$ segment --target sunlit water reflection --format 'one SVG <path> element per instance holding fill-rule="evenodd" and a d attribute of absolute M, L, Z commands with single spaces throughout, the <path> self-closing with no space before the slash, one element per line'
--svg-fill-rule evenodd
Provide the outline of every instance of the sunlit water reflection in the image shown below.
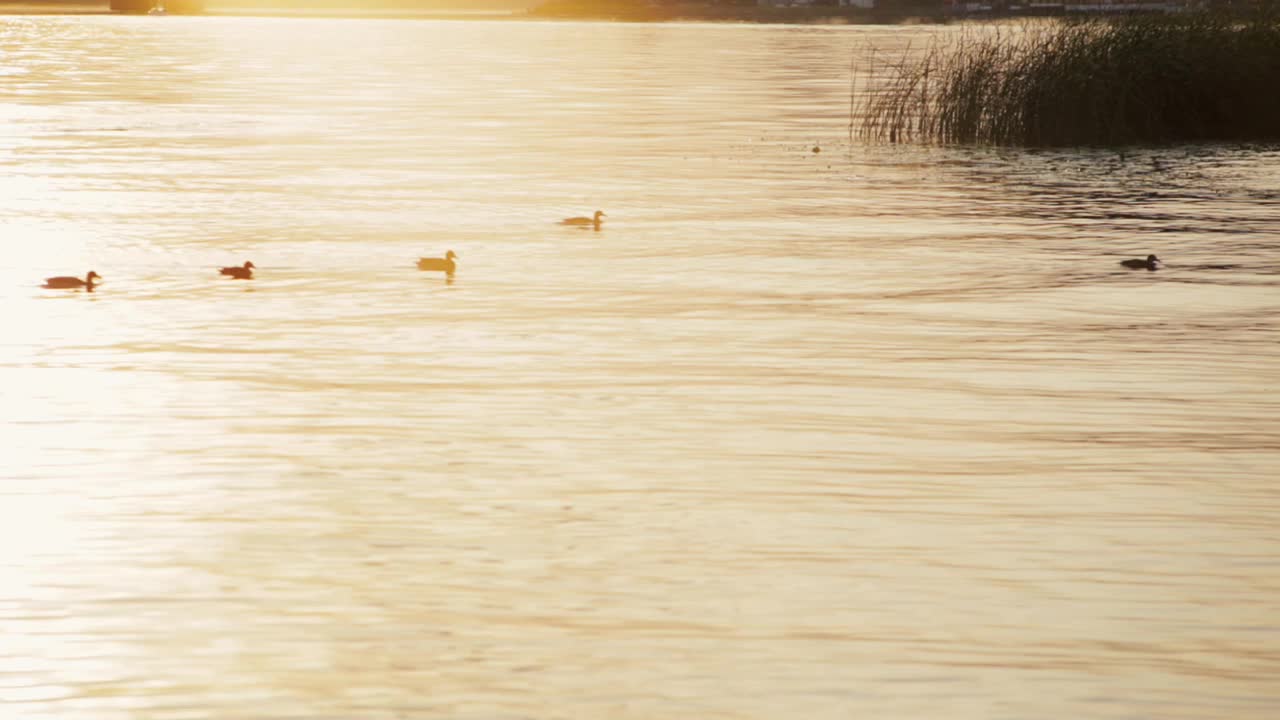
<path fill-rule="evenodd" d="M 1276 531 L 1280 396 L 1280 149 L 1230 146 L 1058 152 L 863 147 L 848 144 L 849 57 L 856 47 L 900 48 L 931 30 L 543 23 L 100 17 L 0 19 L 0 303 L 0 716 L 27 718 L 421 718 L 1274 717 L 1280 704 L 1280 538 Z M 41 277 L 95 270 L 107 279 L 95 293 L 40 290 Z M 414 260 L 454 249 L 461 258 L 456 281 L 414 270 Z M 563 228 L 555 220 L 601 208 L 609 214 L 601 232 Z M 1153 252 L 1168 262 L 1158 273 L 1122 271 L 1117 260 Z M 215 268 L 251 259 L 260 269 L 251 283 L 219 278 Z"/>

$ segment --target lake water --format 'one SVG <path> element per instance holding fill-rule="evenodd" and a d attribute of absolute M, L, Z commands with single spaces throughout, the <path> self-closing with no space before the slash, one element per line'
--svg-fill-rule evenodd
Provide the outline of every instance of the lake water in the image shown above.
<path fill-rule="evenodd" d="M 25 720 L 512 718 L 1276 718 L 1280 698 L 1280 147 L 1217 146 L 1071 151 L 869 147 L 848 142 L 851 53 L 924 45 L 931 29 L 240 18 L 9 17 L 0 30 L 0 716 Z M 42 278 L 95 270 L 106 280 L 95 292 L 41 290 Z M 456 279 L 415 270 L 416 258 L 458 252 Z M 601 209 L 608 215 L 600 232 L 562 227 L 555 221 Z M 1123 270 L 1117 261 L 1154 252 L 1168 263 L 1158 272 Z M 220 278 L 216 268 L 252 260 L 255 280 Z"/>

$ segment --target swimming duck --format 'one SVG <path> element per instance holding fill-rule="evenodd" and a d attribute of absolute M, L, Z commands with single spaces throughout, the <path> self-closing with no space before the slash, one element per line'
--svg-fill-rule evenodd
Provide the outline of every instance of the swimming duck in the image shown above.
<path fill-rule="evenodd" d="M 1119 262 L 1123 266 L 1132 269 L 1146 269 L 1150 271 L 1156 270 L 1161 262 L 1155 255 L 1148 255 L 1145 260 L 1139 259 L 1130 259 Z"/>
<path fill-rule="evenodd" d="M 601 218 L 606 216 L 602 211 L 597 210 L 592 217 L 579 216 L 567 218 L 561 221 L 561 224 L 575 226 L 592 226 L 599 228 L 602 222 Z"/>
<path fill-rule="evenodd" d="M 449 250 L 444 258 L 420 258 L 417 263 L 417 269 L 424 271 L 442 271 L 449 275 L 453 275 L 456 269 L 456 260 L 457 256 L 454 251 Z"/>
<path fill-rule="evenodd" d="M 243 266 L 238 266 L 224 267 L 219 270 L 220 274 L 229 276 L 235 279 L 252 279 L 254 266 L 252 262 L 246 261 Z"/>
<path fill-rule="evenodd" d="M 60 276 L 47 278 L 44 288 L 57 289 L 74 289 L 83 287 L 92 292 L 95 285 L 95 280 L 101 280 L 101 277 L 94 271 L 90 271 L 83 280 L 79 278 L 71 276 Z"/>

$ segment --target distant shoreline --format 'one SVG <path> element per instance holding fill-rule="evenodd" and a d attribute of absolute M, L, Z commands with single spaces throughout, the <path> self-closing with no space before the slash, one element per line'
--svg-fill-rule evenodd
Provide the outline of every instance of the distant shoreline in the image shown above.
<path fill-rule="evenodd" d="M 537 21 L 568 20 L 614 22 L 684 22 L 778 24 L 873 24 L 912 22 L 945 22 L 949 19 L 945 14 L 907 13 L 900 10 L 891 12 L 851 8 L 808 8 L 724 7 L 692 3 L 685 5 L 655 7 L 646 5 L 587 7 L 577 0 L 553 0 L 528 10 L 484 10 L 480 11 L 400 8 L 393 7 L 376 9 L 316 6 L 309 8 L 253 7 L 232 2 L 225 5 L 211 3 L 201 15 L 224 17 L 367 18 L 386 19 L 481 20 L 532 20 Z M 72 0 L 53 2 L 7 2 L 0 0 L 0 15 L 113 15 L 106 0 L 79 2 Z"/>
<path fill-rule="evenodd" d="M 200 15 L 222 17 L 282 17 L 305 18 L 393 19 L 444 20 L 501 20 L 525 17 L 524 13 L 514 13 L 503 11 L 444 11 L 440 10 L 378 9 L 308 8 L 304 9 L 282 8 L 213 7 L 206 10 Z"/>
<path fill-rule="evenodd" d="M 0 15 L 74 15 L 97 14 L 108 15 L 112 13 L 107 2 L 54 2 L 44 3 L 22 2 L 0 2 Z"/>
<path fill-rule="evenodd" d="M 427 19 L 486 20 L 520 18 L 528 17 L 525 13 L 504 11 L 448 11 L 424 9 L 420 11 L 392 8 L 381 10 L 370 10 L 355 8 L 321 8 L 305 9 L 281 8 L 219 7 L 215 6 L 192 16 L 235 17 L 264 17 L 402 19 Z M 127 16 L 131 14 L 113 12 L 107 2 L 58 2 L 42 3 L 20 2 L 11 3 L 0 0 L 0 16 L 69 15 L 116 15 Z"/>
<path fill-rule="evenodd" d="M 572 0 L 548 0 L 526 12 L 528 17 L 539 19 L 613 21 L 622 22 L 692 22 L 819 25 L 910 23 L 942 23 L 955 18 L 941 5 L 915 4 L 904 6 L 867 8 L 845 7 L 787 7 L 727 5 L 714 5 L 706 1 L 661 5 L 644 3 Z"/>

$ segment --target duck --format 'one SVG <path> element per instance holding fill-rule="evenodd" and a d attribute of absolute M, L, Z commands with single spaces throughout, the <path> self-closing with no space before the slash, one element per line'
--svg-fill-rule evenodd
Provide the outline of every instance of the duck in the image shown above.
<path fill-rule="evenodd" d="M 1147 256 L 1146 260 L 1140 259 L 1128 259 L 1120 262 L 1121 265 L 1130 269 L 1145 269 L 1153 271 L 1159 268 L 1161 262 L 1158 257 L 1152 254 Z"/>
<path fill-rule="evenodd" d="M 451 276 L 454 274 L 457 265 L 456 260 L 458 256 L 453 250 L 449 250 L 446 254 L 444 258 L 420 258 L 417 262 L 417 269 L 423 271 L 442 271 Z"/>
<path fill-rule="evenodd" d="M 597 210 L 592 217 L 579 216 L 567 218 L 561 221 L 561 224 L 573 226 L 593 226 L 598 229 L 602 222 L 601 218 L 607 216 L 604 212 Z"/>
<path fill-rule="evenodd" d="M 69 289 L 86 288 L 90 293 L 94 289 L 96 280 L 101 280 L 101 276 L 91 269 L 84 279 L 72 276 L 60 276 L 47 278 L 43 287 L 53 289 Z"/>
<path fill-rule="evenodd" d="M 246 261 L 243 266 L 236 266 L 224 267 L 219 270 L 220 274 L 229 276 L 235 279 L 241 279 L 248 280 L 253 278 L 253 270 L 255 267 L 252 262 Z"/>

